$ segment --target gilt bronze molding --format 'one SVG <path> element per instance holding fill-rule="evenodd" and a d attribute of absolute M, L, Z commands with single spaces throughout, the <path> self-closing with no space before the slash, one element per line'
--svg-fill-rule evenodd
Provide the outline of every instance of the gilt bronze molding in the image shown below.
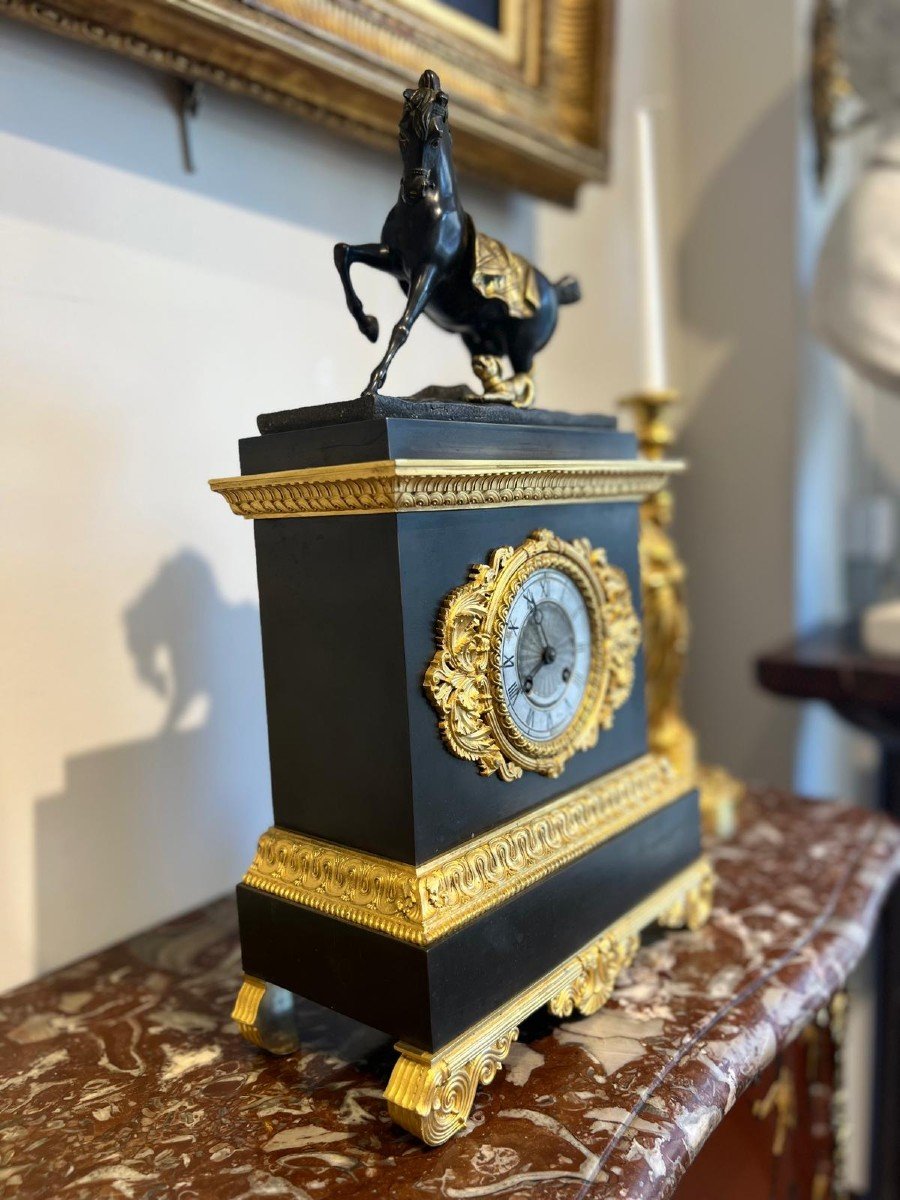
<path fill-rule="evenodd" d="M 545 460 L 523 461 L 462 460 L 403 460 L 399 459 L 210 479 L 209 488 L 223 496 L 235 514 L 250 519 L 267 519 L 426 511 L 457 508 L 484 508 L 514 505 L 588 503 L 603 501 L 641 501 L 663 488 L 668 478 L 684 469 L 678 461 L 608 460 Z"/>
<path fill-rule="evenodd" d="M 261 836 L 254 859 L 242 880 L 246 885 L 417 945 L 428 945 L 680 798 L 684 785 L 665 759 L 649 755 L 554 799 L 536 810 L 419 866 L 381 858 L 275 826 Z"/>
<path fill-rule="evenodd" d="M 392 1119 L 429 1145 L 441 1145 L 464 1127 L 472 1107 L 478 1085 L 491 1083 L 518 1035 L 520 1023 L 546 1003 L 555 1016 L 570 1016 L 575 1009 L 584 1016 L 597 1011 L 610 998 L 620 973 L 630 964 L 639 946 L 641 930 L 657 919 L 698 929 L 710 916 L 713 881 L 712 867 L 702 856 L 589 942 L 580 951 L 454 1041 L 432 1054 L 398 1042 L 396 1048 L 400 1056 L 384 1093 Z"/>

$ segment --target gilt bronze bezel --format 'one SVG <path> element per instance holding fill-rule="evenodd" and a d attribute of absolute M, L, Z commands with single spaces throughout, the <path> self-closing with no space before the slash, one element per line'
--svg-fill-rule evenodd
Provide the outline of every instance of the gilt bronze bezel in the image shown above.
<path fill-rule="evenodd" d="M 624 572 L 608 563 L 604 549 L 594 549 L 586 538 L 568 542 L 548 530 L 537 530 L 518 547 L 502 547 L 492 554 L 488 563 L 473 567 L 468 582 L 446 598 L 438 620 L 438 647 L 425 675 L 424 687 L 440 716 L 440 727 L 445 743 L 455 755 L 477 762 L 482 775 L 498 774 L 507 782 L 518 778 L 527 770 L 556 778 L 572 755 L 596 744 L 600 730 L 611 727 L 614 713 L 629 697 L 634 683 L 634 661 L 640 642 L 640 628 Z M 576 584 L 588 609 L 592 640 L 588 681 L 575 714 L 566 729 L 554 739 L 542 743 L 527 737 L 514 722 L 505 701 L 501 673 L 501 644 L 506 618 L 516 593 L 534 572 L 549 567 L 562 571 Z"/>
<path fill-rule="evenodd" d="M 599 728 L 592 715 L 602 701 L 607 675 L 603 670 L 604 640 L 603 595 L 599 580 L 588 555 L 583 555 L 578 544 L 562 544 L 560 549 L 551 549 L 533 537 L 515 551 L 500 577 L 485 619 L 485 631 L 489 640 L 489 661 L 488 676 L 491 698 L 485 713 L 496 741 L 506 758 L 517 762 L 524 769 L 552 775 L 558 774 L 571 754 L 596 743 Z M 591 645 L 587 681 L 578 705 L 568 725 L 554 738 L 542 741 L 531 738 L 516 723 L 509 709 L 502 679 L 502 644 L 511 606 L 521 590 L 536 573 L 545 569 L 556 570 L 566 575 L 577 587 L 588 612 Z"/>

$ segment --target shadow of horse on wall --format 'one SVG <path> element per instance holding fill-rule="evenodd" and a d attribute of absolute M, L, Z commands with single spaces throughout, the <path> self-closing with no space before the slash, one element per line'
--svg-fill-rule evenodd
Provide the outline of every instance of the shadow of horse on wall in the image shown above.
<path fill-rule="evenodd" d="M 46 970 L 231 888 L 247 867 L 258 835 L 269 822 L 271 814 L 258 609 L 250 603 L 231 604 L 222 597 L 209 564 L 192 550 L 183 550 L 167 560 L 123 614 L 125 639 L 139 679 L 158 695 L 165 706 L 159 732 L 148 737 L 74 755 L 66 760 L 63 791 L 40 800 L 35 813 L 37 969 Z"/>

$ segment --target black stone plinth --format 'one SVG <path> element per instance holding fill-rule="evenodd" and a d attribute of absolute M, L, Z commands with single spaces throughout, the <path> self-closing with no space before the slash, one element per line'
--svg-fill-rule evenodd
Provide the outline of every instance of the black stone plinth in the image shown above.
<path fill-rule="evenodd" d="M 260 434 L 290 432 L 322 426 L 387 418 L 422 419 L 524 425 L 535 427 L 560 426 L 591 428 L 615 428 L 615 417 L 599 414 L 573 414 L 537 408 L 519 409 L 507 404 L 455 400 L 451 398 L 459 389 L 435 389 L 426 390 L 412 397 L 363 396 L 353 400 L 262 414 L 256 419 Z"/>
<path fill-rule="evenodd" d="M 634 434 L 618 431 L 613 418 L 600 415 L 559 413 L 542 410 L 518 410 L 506 405 L 447 405 L 377 397 L 259 417 L 260 422 L 272 420 L 272 432 L 239 441 L 241 472 L 251 474 L 396 459 L 540 460 L 617 459 L 635 458 L 637 452 Z"/>

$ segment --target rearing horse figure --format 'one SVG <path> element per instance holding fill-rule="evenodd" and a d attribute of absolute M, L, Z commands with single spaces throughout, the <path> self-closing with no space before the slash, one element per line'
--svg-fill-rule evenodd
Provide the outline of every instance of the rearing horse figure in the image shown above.
<path fill-rule="evenodd" d="M 559 306 L 580 300 L 580 285 L 569 276 L 554 284 L 524 259 L 487 235 L 479 233 L 460 202 L 452 157 L 452 142 L 448 119 L 448 98 L 435 71 L 425 70 L 416 89 L 406 89 L 398 138 L 404 168 L 398 200 L 387 216 L 379 243 L 335 245 L 334 256 L 349 308 L 361 332 L 373 342 L 378 338 L 378 320 L 365 312 L 350 279 L 350 266 L 359 262 L 396 276 L 407 298 L 404 312 L 392 331 L 386 351 L 371 377 L 365 394 L 376 394 L 383 387 L 390 364 L 423 311 L 443 329 L 460 334 L 472 357 L 473 368 L 485 388 L 484 400 L 502 400 L 524 407 L 533 401 L 534 390 L 531 374 L 534 355 L 548 342 L 556 326 Z M 515 375 L 503 380 L 500 357 L 508 357 Z"/>

